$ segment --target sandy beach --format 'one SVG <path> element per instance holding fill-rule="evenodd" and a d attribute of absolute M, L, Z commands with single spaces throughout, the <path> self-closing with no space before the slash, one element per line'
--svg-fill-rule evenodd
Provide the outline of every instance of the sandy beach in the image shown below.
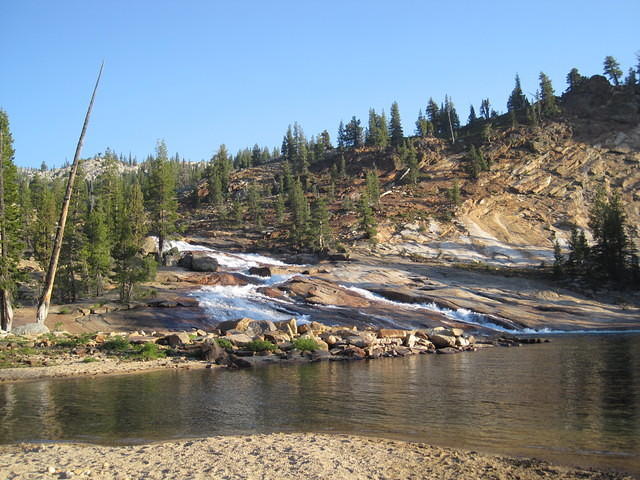
<path fill-rule="evenodd" d="M 162 479 L 199 480 L 212 479 L 350 479 L 354 480 L 413 479 L 519 479 L 523 480 L 546 479 L 633 479 L 628 475 L 558 466 L 535 460 L 482 454 L 475 452 L 436 447 L 423 444 L 345 435 L 307 434 L 271 434 L 263 435 L 216 437 L 141 445 L 113 447 L 78 444 L 27 444 L 0 446 L 0 478 L 9 480 L 20 479 L 90 478 L 107 480 Z"/>

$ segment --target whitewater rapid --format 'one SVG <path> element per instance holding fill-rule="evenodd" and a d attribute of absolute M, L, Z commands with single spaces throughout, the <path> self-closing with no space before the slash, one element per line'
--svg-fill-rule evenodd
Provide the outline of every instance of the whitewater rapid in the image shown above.
<path fill-rule="evenodd" d="M 249 253 L 229 253 L 212 248 L 183 241 L 167 241 L 165 250 L 176 249 L 181 252 L 188 251 L 199 251 L 216 260 L 224 271 L 240 273 L 253 279 L 254 283 L 243 286 L 204 286 L 190 293 L 215 323 L 247 317 L 257 320 L 283 321 L 295 317 L 300 324 L 309 322 L 314 314 L 301 314 L 299 310 L 309 311 L 309 306 L 297 307 L 295 302 L 285 295 L 279 298 L 273 298 L 260 292 L 261 287 L 276 287 L 289 281 L 298 274 L 275 274 L 269 277 L 262 277 L 250 274 L 250 269 L 256 267 L 297 267 L 264 255 Z M 374 303 L 394 307 L 398 313 L 398 319 L 393 319 L 380 316 L 374 312 L 358 310 L 353 313 L 391 326 L 395 325 L 399 328 L 408 328 L 403 322 L 402 311 L 418 312 L 422 311 L 440 313 L 450 320 L 495 331 L 500 333 L 517 334 L 566 334 L 589 333 L 620 333 L 620 331 L 535 329 L 511 329 L 496 323 L 490 316 L 462 308 L 454 310 L 441 307 L 434 303 L 404 303 L 391 300 L 365 289 L 352 285 L 338 285 L 359 295 Z M 317 320 L 323 321 L 322 310 L 346 310 L 342 307 L 328 305 L 314 308 L 319 312 Z"/>

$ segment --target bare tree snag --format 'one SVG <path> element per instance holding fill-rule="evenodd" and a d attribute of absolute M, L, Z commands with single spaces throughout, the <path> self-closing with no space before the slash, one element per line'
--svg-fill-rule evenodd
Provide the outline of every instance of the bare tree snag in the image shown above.
<path fill-rule="evenodd" d="M 57 227 L 48 269 L 47 270 L 42 295 L 39 300 L 37 309 L 36 318 L 37 323 L 43 325 L 47 317 L 60 253 L 62 245 L 64 232 L 71 198 L 84 138 L 87 129 L 92 108 L 103 68 L 104 62 L 100 68 L 87 111 L 82 129 L 77 145 L 73 161 L 66 186 L 66 190 L 59 221 Z"/>

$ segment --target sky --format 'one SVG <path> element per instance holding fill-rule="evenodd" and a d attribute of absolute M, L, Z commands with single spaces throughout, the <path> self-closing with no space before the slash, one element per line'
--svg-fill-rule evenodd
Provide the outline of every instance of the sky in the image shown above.
<path fill-rule="evenodd" d="M 340 120 L 348 121 L 354 114 L 366 124 L 369 107 L 388 112 L 393 101 L 398 101 L 405 134 L 413 132 L 419 108 L 423 110 L 430 96 L 440 103 L 448 94 L 465 122 L 472 103 L 478 112 L 481 99 L 488 97 L 496 110 L 503 111 L 518 72 L 525 94 L 535 93 L 540 70 L 551 77 L 557 94 L 566 89 L 565 76 L 575 66 L 585 75 L 601 74 L 604 56 L 613 55 L 625 70 L 637 64 L 639 0 L 483 1 L 273 0 L 269 1 L 167 0 L 55 0 L 0 0 L 0 108 L 8 112 L 18 166 L 58 166 L 71 161 L 100 62 L 106 63 L 81 156 L 89 157 L 109 149 L 142 159 L 153 152 L 158 139 L 164 139 L 169 151 L 193 161 L 208 160 L 223 142 L 232 152 L 255 144 L 279 147 L 287 126 L 297 120 L 309 138 L 327 128 L 334 139 Z"/>

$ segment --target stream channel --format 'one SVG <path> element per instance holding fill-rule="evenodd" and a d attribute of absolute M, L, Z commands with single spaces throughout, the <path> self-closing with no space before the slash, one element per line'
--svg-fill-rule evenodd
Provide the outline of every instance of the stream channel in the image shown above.
<path fill-rule="evenodd" d="M 640 476 L 640 334 L 621 334 L 554 334 L 551 342 L 514 348 L 493 348 L 455 355 L 417 355 L 403 358 L 353 362 L 326 362 L 288 366 L 274 365 L 239 371 L 216 369 L 188 371 L 165 371 L 93 378 L 49 379 L 0 385 L 0 443 L 27 441 L 74 441 L 118 445 L 217 435 L 281 432 L 320 432 L 357 434 L 413 441 L 491 453 L 542 458 L 556 463 L 626 471 Z M 276 320 L 291 317 L 290 306 L 262 298 L 251 287 L 227 297 L 215 287 L 206 287 L 195 295 L 212 309 L 237 309 L 230 317 L 247 316 Z M 229 268 L 244 269 L 257 259 L 259 264 L 275 260 L 246 256 L 233 258 L 246 262 Z M 451 316 L 462 315 L 477 320 L 470 312 L 448 312 Z"/>

